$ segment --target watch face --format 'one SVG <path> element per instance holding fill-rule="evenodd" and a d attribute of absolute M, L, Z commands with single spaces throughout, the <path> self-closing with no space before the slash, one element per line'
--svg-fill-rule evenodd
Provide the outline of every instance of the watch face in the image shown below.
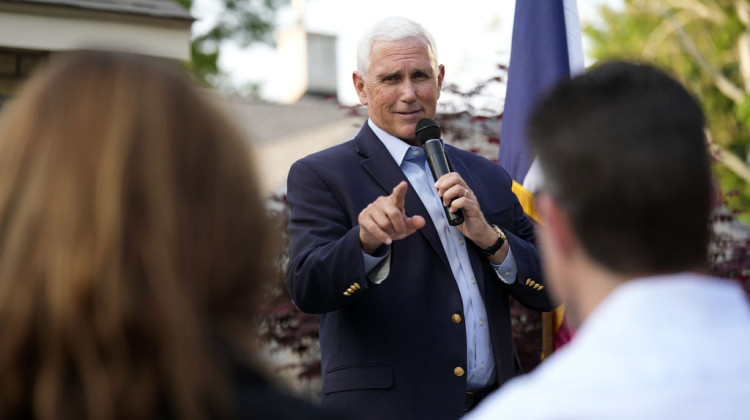
<path fill-rule="evenodd" d="M 499 228 L 497 228 L 498 236 L 504 240 L 506 240 L 507 239 L 505 233 Z"/>
<path fill-rule="evenodd" d="M 496 225 L 493 224 L 492 226 L 493 228 L 496 232 L 499 238 L 506 240 L 506 236 L 504 232 Z"/>

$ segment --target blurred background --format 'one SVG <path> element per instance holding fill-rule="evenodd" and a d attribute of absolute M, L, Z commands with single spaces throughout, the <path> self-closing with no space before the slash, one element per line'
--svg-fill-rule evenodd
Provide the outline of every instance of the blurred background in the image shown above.
<path fill-rule="evenodd" d="M 509 63 L 514 0 L 465 0 L 459 5 L 451 1 L 273 0 L 0 0 L 0 107 L 39 61 L 53 53 L 82 46 L 115 46 L 183 62 L 205 86 L 215 88 L 240 117 L 240 122 L 259 146 L 260 161 L 268 161 L 266 187 L 269 193 L 283 188 L 288 163 L 305 154 L 348 138 L 351 113 L 338 107 L 358 104 L 351 82 L 357 40 L 366 28 L 382 17 L 398 14 L 420 21 L 436 37 L 440 62 L 446 66 L 446 83 L 453 87 L 444 91 L 440 104 L 444 113 L 467 111 L 482 116 L 501 115 L 505 90 L 503 66 Z M 687 85 L 702 102 L 709 117 L 711 135 L 717 160 L 716 173 L 726 197 L 736 209 L 750 208 L 750 95 L 750 34 L 748 28 L 748 0 L 589 0 L 578 2 L 586 67 L 608 57 L 632 58 L 652 62 L 666 68 Z M 300 131 L 305 132 L 305 142 L 290 143 Z M 271 144 L 283 144 L 285 160 Z M 743 223 L 750 224 L 749 214 L 738 214 Z"/>
<path fill-rule="evenodd" d="M 387 15 L 402 15 L 420 21 L 436 38 L 439 61 L 446 66 L 446 80 L 439 104 L 446 140 L 497 161 L 513 24 L 514 0 L 415 1 L 309 0 L 0 0 L 0 112 L 36 66 L 55 54 L 82 47 L 126 49 L 184 65 L 217 101 L 225 105 L 245 132 L 256 159 L 270 211 L 277 216 L 280 236 L 285 236 L 286 211 L 284 195 L 287 169 L 298 158 L 351 138 L 364 120 L 365 111 L 358 107 L 350 76 L 356 65 L 355 53 L 357 40 L 372 23 Z M 750 197 L 750 0 L 586 0 L 578 2 L 586 67 L 609 58 L 628 58 L 660 65 L 684 83 L 703 105 L 709 121 L 708 131 L 721 203 L 714 220 L 714 241 L 709 263 L 715 273 L 747 282 L 750 277 L 750 240 L 748 236 Z M 315 396 L 318 370 L 316 347 L 317 318 L 298 313 L 287 299 L 280 278 L 269 282 L 267 316 L 260 322 L 270 361 L 293 380 L 298 389 Z M 534 314 L 516 312 L 513 326 L 528 343 L 527 366 L 538 363 L 538 336 L 542 326 Z M 282 271 L 286 261 L 281 256 L 279 266 Z"/>

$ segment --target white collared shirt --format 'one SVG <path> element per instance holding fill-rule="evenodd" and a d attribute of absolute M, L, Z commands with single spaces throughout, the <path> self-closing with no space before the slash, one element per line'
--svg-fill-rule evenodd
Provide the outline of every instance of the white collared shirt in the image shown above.
<path fill-rule="evenodd" d="M 512 380 L 482 402 L 466 419 L 471 420 L 495 419 L 534 420 L 554 419 L 601 420 L 666 420 L 749 419 L 748 400 L 750 396 L 750 305 L 745 294 L 736 282 L 688 273 L 631 280 L 616 288 L 589 316 L 570 343 L 547 359 L 532 373 Z"/>

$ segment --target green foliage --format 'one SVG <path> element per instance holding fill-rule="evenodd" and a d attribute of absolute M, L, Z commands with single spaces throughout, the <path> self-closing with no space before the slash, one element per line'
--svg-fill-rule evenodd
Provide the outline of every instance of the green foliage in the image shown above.
<path fill-rule="evenodd" d="M 191 43 L 191 53 L 192 59 L 189 65 L 191 71 L 202 81 L 217 88 L 228 89 L 227 81 L 217 65 L 221 53 L 220 46 L 223 41 L 230 40 L 235 42 L 243 48 L 257 42 L 269 44 L 273 44 L 274 19 L 277 11 L 282 5 L 287 4 L 289 0 L 218 0 L 222 5 L 222 9 L 210 30 L 201 34 L 194 34 Z M 173 0 L 190 10 L 194 4 L 194 0 Z M 257 88 L 250 86 L 236 89 L 243 91 L 252 91 Z"/>
<path fill-rule="evenodd" d="M 192 6 L 193 0 L 173 0 L 176 2 L 185 8 L 185 9 L 190 10 Z"/>
<path fill-rule="evenodd" d="M 749 4 L 750 0 L 624 0 L 624 8 L 615 10 L 607 6 L 601 7 L 602 26 L 585 26 L 584 31 L 591 41 L 590 55 L 598 60 L 617 58 L 648 62 L 660 66 L 686 85 L 701 103 L 704 109 L 713 141 L 746 162 L 750 148 L 750 99 L 747 93 L 740 103 L 729 97 L 717 87 L 716 75 L 706 70 L 686 43 L 691 43 L 703 60 L 730 82 L 744 92 L 749 92 L 750 86 L 745 86 L 741 76 L 738 39 L 749 30 L 738 14 L 738 3 Z M 744 209 L 750 209 L 750 184 L 717 162 L 715 173 L 724 191 L 739 191 L 739 195 L 735 196 L 735 204 Z M 746 211 L 741 217 L 745 223 L 750 224 L 750 214 Z M 680 37 L 680 31 L 684 31 L 688 41 Z"/>

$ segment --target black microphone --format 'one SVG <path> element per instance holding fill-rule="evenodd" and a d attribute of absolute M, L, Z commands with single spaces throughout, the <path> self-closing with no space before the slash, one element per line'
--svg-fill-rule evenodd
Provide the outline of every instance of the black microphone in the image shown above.
<path fill-rule="evenodd" d="M 433 175 L 435 182 L 442 176 L 450 172 L 448 164 L 440 138 L 441 136 L 441 131 L 437 122 L 428 118 L 421 118 L 416 125 L 415 132 L 416 138 L 419 143 L 423 147 L 426 159 Z M 450 225 L 455 226 L 460 225 L 464 220 L 463 213 L 461 208 L 454 213 L 449 212 L 449 207 L 443 206 Z"/>

